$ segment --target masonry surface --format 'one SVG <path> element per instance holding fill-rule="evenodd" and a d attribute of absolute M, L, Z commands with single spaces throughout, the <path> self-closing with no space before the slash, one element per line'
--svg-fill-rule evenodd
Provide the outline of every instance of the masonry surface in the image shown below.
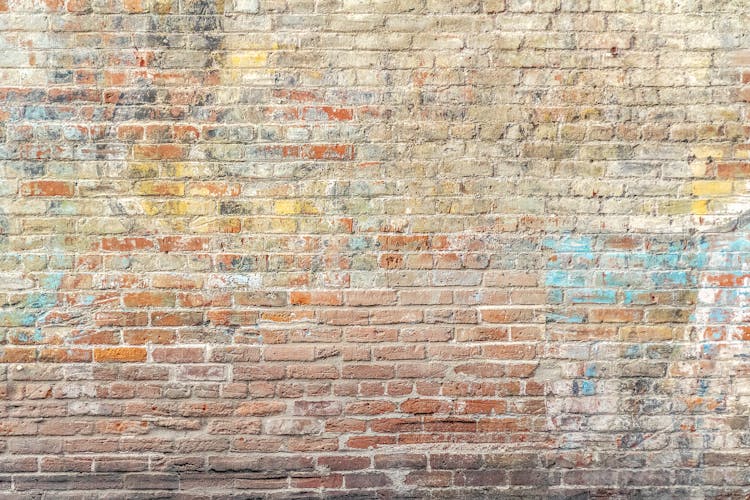
<path fill-rule="evenodd" d="M 750 123 L 750 3 L 736 0 L 0 0 L 0 498 L 274 498 L 745 498 L 750 491 Z"/>

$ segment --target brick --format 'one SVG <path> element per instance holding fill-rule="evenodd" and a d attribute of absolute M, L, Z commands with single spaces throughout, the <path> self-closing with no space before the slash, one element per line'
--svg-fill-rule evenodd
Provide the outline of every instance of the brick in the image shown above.
<path fill-rule="evenodd" d="M 323 456 L 318 458 L 317 461 L 318 465 L 332 471 L 343 471 L 367 469 L 371 465 L 371 460 L 369 457 L 345 456 Z"/>
<path fill-rule="evenodd" d="M 102 239 L 101 245 L 103 250 L 108 251 L 129 251 L 149 249 L 154 248 L 154 243 L 148 239 L 139 237 L 123 238 L 112 237 Z"/>
<path fill-rule="evenodd" d="M 185 159 L 187 156 L 187 148 L 181 146 L 166 144 L 160 145 L 138 145 L 134 146 L 133 151 L 134 158 L 137 160 L 154 160 L 163 159 L 176 160 Z"/>
<path fill-rule="evenodd" d="M 151 326 L 162 327 L 198 326 L 203 324 L 203 313 L 198 311 L 190 312 L 153 311 L 150 314 Z"/>
<path fill-rule="evenodd" d="M 433 469 L 479 469 L 482 465 L 482 458 L 478 455 L 437 454 L 430 455 L 430 464 Z"/>
<path fill-rule="evenodd" d="M 344 476 L 344 481 L 345 487 L 354 489 L 367 488 L 377 488 L 389 485 L 391 482 L 385 474 L 381 473 L 357 473 L 353 474 L 348 474 Z"/>
<path fill-rule="evenodd" d="M 175 295 L 171 292 L 136 292 L 134 293 L 128 293 L 123 295 L 123 304 L 127 307 L 135 308 L 142 307 L 169 307 L 175 305 Z"/>
<path fill-rule="evenodd" d="M 360 401 L 347 404 L 343 412 L 350 415 L 374 415 L 394 412 L 397 406 L 393 402 L 387 401 Z"/>
<path fill-rule="evenodd" d="M 260 416 L 264 416 L 277 414 L 285 412 L 286 404 L 279 401 L 258 401 L 254 402 L 242 403 L 238 405 L 235 411 L 236 415 L 248 416 L 246 415 Z"/>
<path fill-rule="evenodd" d="M 295 401 L 294 406 L 294 415 L 333 416 L 341 414 L 342 410 L 340 401 Z"/>
<path fill-rule="evenodd" d="M 405 478 L 405 483 L 412 486 L 431 487 L 439 488 L 443 487 L 447 487 L 451 485 L 453 481 L 453 477 L 451 473 L 446 471 L 410 471 Z"/>
<path fill-rule="evenodd" d="M 312 458 L 301 456 L 263 456 L 250 460 L 231 457 L 219 456 L 208 456 L 209 470 L 219 472 L 241 472 L 248 471 L 263 472 L 288 471 L 303 472 L 312 470 L 313 462 Z"/>
<path fill-rule="evenodd" d="M 504 486 L 507 481 L 507 472 L 502 470 L 484 470 L 482 471 L 463 471 L 457 474 L 455 480 L 455 484 L 463 486 L 471 486 L 475 487 L 480 486 Z"/>
<path fill-rule="evenodd" d="M 159 473 L 133 473 L 124 475 L 124 484 L 125 488 L 135 490 L 176 490 L 179 486 L 179 475 L 175 474 Z"/>
<path fill-rule="evenodd" d="M 93 357 L 95 362 L 137 362 L 146 360 L 146 351 L 144 348 L 130 347 L 114 347 L 112 348 L 95 348 Z"/>
<path fill-rule="evenodd" d="M 204 349 L 202 348 L 174 347 L 174 348 L 169 347 L 167 348 L 154 348 L 151 355 L 154 362 L 175 363 L 198 363 L 203 361 L 205 356 Z"/>
<path fill-rule="evenodd" d="M 289 303 L 293 305 L 309 305 L 334 306 L 341 305 L 343 302 L 341 294 L 336 292 L 327 292 L 320 291 L 316 292 L 291 292 L 290 294 Z"/>
<path fill-rule="evenodd" d="M 117 474 L 99 474 L 90 473 L 86 474 L 59 474 L 42 476 L 34 475 L 20 476 L 14 485 L 18 491 L 43 490 L 55 491 L 66 490 L 114 489 L 121 489 L 123 486 L 123 479 Z"/>
<path fill-rule="evenodd" d="M 0 463 L 0 471 L 3 473 L 28 472 L 37 472 L 38 468 L 38 462 L 36 457 L 14 457 L 1 460 Z"/>
<path fill-rule="evenodd" d="M 39 180 L 41 181 L 32 181 L 21 184 L 21 194 L 25 196 L 55 197 L 59 196 L 66 197 L 70 197 L 74 195 L 75 189 L 75 183 L 63 181 Z"/>

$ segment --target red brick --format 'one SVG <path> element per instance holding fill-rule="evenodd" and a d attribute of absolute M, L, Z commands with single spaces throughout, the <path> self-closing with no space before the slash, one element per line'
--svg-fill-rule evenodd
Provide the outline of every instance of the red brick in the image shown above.
<path fill-rule="evenodd" d="M 187 158 L 188 149 L 182 146 L 167 144 L 163 144 L 159 145 L 136 145 L 133 149 L 134 158 L 137 160 L 178 160 Z"/>
<path fill-rule="evenodd" d="M 198 363 L 203 361 L 205 354 L 203 348 L 173 347 L 168 347 L 166 348 L 155 348 L 152 352 L 152 358 L 154 362 L 177 363 Z"/>
<path fill-rule="evenodd" d="M 126 251 L 145 250 L 154 248 L 154 243 L 149 239 L 137 237 L 127 237 L 123 238 L 115 237 L 108 237 L 101 240 L 102 249 L 106 251 Z"/>
<path fill-rule="evenodd" d="M 74 182 L 45 180 L 24 182 L 21 186 L 21 194 L 25 196 L 55 197 L 57 196 L 70 197 L 74 195 L 75 191 L 75 186 Z"/>
<path fill-rule="evenodd" d="M 142 292 L 137 292 L 127 293 L 123 295 L 123 304 L 127 307 L 135 308 L 142 307 L 169 307 L 175 305 L 175 294 L 171 292 L 160 292 L 144 291 Z"/>
<path fill-rule="evenodd" d="M 343 302 L 341 292 L 326 292 L 322 291 L 308 292 L 298 292 L 294 291 L 290 293 L 289 303 L 293 305 L 311 305 L 334 306 L 341 305 Z"/>

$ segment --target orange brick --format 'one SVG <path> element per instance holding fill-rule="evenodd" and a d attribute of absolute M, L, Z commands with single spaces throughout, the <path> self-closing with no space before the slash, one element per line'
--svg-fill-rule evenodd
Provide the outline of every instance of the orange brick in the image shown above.
<path fill-rule="evenodd" d="M 94 348 L 94 362 L 141 362 L 146 360 L 147 353 L 145 348 L 133 347 L 115 347 L 111 348 Z"/>
<path fill-rule="evenodd" d="M 178 160 L 187 158 L 188 151 L 187 147 L 177 145 L 165 144 L 160 145 L 138 145 L 134 146 L 133 152 L 135 160 Z"/>
<path fill-rule="evenodd" d="M 343 302 L 341 292 L 327 292 L 323 291 L 307 292 L 300 292 L 294 291 L 290 293 L 289 303 L 293 305 L 326 305 L 330 306 L 341 305 Z"/>
<path fill-rule="evenodd" d="M 124 251 L 145 250 L 154 248 L 154 243 L 149 239 L 138 237 L 126 237 L 122 238 L 118 237 L 108 237 L 102 239 L 101 242 L 102 249 L 106 251 Z"/>

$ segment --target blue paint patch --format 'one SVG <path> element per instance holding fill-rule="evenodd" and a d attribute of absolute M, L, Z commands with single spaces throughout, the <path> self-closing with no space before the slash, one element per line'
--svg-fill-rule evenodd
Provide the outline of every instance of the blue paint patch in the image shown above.
<path fill-rule="evenodd" d="M 368 239 L 364 237 L 351 237 L 349 240 L 348 245 L 351 250 L 363 250 L 368 248 Z"/>
<path fill-rule="evenodd" d="M 39 106 L 26 106 L 24 110 L 24 118 L 28 120 L 45 120 L 49 118 L 46 108 Z"/>
<path fill-rule="evenodd" d="M 40 328 L 36 328 L 34 332 L 31 336 L 28 335 L 24 332 L 20 332 L 16 334 L 16 338 L 19 342 L 24 343 L 42 343 L 45 339 Z"/>
<path fill-rule="evenodd" d="M 627 348 L 627 349 L 624 355 L 627 358 L 636 358 L 641 356 L 641 346 L 639 345 L 632 345 Z"/>
<path fill-rule="evenodd" d="M 690 238 L 656 237 L 646 242 L 642 250 L 631 252 L 620 250 L 607 252 L 593 235 L 583 236 L 568 234 L 547 237 L 542 240 L 541 248 L 552 252 L 546 266 L 545 284 L 549 291 L 549 305 L 554 306 L 561 304 L 616 304 L 621 297 L 623 305 L 649 305 L 658 302 L 654 292 L 685 289 L 697 291 L 702 269 L 731 273 L 735 276 L 744 276 L 748 272 L 738 271 L 747 268 L 747 254 L 750 250 L 750 239 L 746 232 L 742 234 Z M 739 288 L 723 288 L 715 299 L 707 299 L 710 304 L 699 304 L 707 314 L 707 323 L 717 325 L 727 324 L 737 321 L 732 312 L 735 308 L 750 301 L 750 287 Z M 547 323 L 587 323 L 586 314 L 558 310 L 545 315 Z M 642 351 L 629 349 L 626 356 L 633 357 L 642 356 Z M 687 318 L 692 324 L 696 323 L 696 314 Z M 714 336 L 718 341 L 722 334 L 717 332 Z M 579 382 L 578 389 L 582 392 L 584 387 Z M 710 350 L 703 355 L 713 356 Z"/>
<path fill-rule="evenodd" d="M 581 287 L 585 286 L 585 275 L 580 273 L 575 274 L 569 271 L 548 271 L 545 280 L 547 286 L 558 287 Z"/>
<path fill-rule="evenodd" d="M 45 275 L 40 278 L 40 287 L 51 290 L 58 290 L 61 286 L 64 273 L 60 272 L 56 273 L 50 273 Z"/>
<path fill-rule="evenodd" d="M 750 240 L 743 237 L 736 240 L 731 243 L 726 251 L 733 252 L 743 252 L 750 251 Z"/>
<path fill-rule="evenodd" d="M 80 304 L 85 305 L 91 305 L 95 301 L 96 297 L 92 295 L 84 295 L 79 298 L 79 300 Z"/>
<path fill-rule="evenodd" d="M 681 255 L 681 253 L 668 253 L 664 254 L 642 253 L 636 253 L 630 255 L 628 259 L 628 263 L 630 267 L 636 267 L 646 269 L 671 269 L 677 266 Z"/>
<path fill-rule="evenodd" d="M 628 305 L 636 304 L 641 305 L 651 304 L 653 302 L 648 294 L 648 291 L 644 290 L 626 290 L 624 293 L 624 303 Z"/>
<path fill-rule="evenodd" d="M 596 365 L 591 364 L 586 367 L 585 372 L 585 376 L 588 377 L 596 377 L 597 375 L 597 370 Z"/>
<path fill-rule="evenodd" d="M 577 304 L 587 303 L 600 304 L 614 304 L 616 301 L 616 290 L 596 289 L 580 289 L 578 290 L 574 290 L 568 291 L 568 295 L 572 303 Z"/>
<path fill-rule="evenodd" d="M 579 395 L 590 396 L 595 394 L 595 384 L 592 382 L 587 380 L 577 381 L 574 380 L 571 387 L 573 395 Z"/>
<path fill-rule="evenodd" d="M 586 319 L 585 316 L 577 314 L 569 314 L 547 313 L 546 316 L 546 323 L 567 323 L 580 324 L 584 323 Z"/>
<path fill-rule="evenodd" d="M 563 289 L 553 289 L 548 291 L 547 300 L 548 304 L 559 304 L 563 302 Z"/>
<path fill-rule="evenodd" d="M 586 396 L 590 396 L 595 394 L 596 390 L 595 383 L 591 381 L 585 380 L 581 382 L 581 393 Z"/>
<path fill-rule="evenodd" d="M 543 240 L 542 245 L 545 248 L 554 250 L 559 253 L 593 252 L 592 238 L 580 236 L 578 237 L 564 236 L 560 238 L 556 238 L 548 237 Z"/>
<path fill-rule="evenodd" d="M 24 301 L 24 307 L 35 309 L 48 308 L 55 306 L 57 303 L 57 298 L 55 294 L 35 293 L 27 295 Z"/>
<path fill-rule="evenodd" d="M 0 311 L 0 326 L 11 327 L 28 327 L 32 326 L 37 322 L 38 316 L 37 314 L 29 312 L 17 311 Z"/>
<path fill-rule="evenodd" d="M 642 277 L 631 271 L 607 271 L 602 274 L 602 284 L 605 286 L 623 287 L 632 286 L 638 284 L 642 281 Z"/>
<path fill-rule="evenodd" d="M 713 308 L 709 310 L 709 315 L 708 319 L 709 323 L 726 323 L 730 321 L 730 311 L 726 309 L 718 308 Z"/>
<path fill-rule="evenodd" d="M 649 278 L 654 285 L 658 287 L 665 287 L 677 285 L 687 286 L 689 282 L 694 284 L 695 279 L 689 276 L 688 271 L 667 271 L 665 272 L 660 272 L 650 273 Z"/>
<path fill-rule="evenodd" d="M 698 386 L 697 395 L 702 397 L 706 395 L 707 392 L 709 387 L 709 383 L 708 380 L 704 379 L 700 379 L 698 382 Z"/>
<path fill-rule="evenodd" d="M 717 350 L 717 348 L 716 344 L 708 343 L 703 343 L 702 346 L 702 352 L 704 357 L 711 357 L 716 354 Z"/>

